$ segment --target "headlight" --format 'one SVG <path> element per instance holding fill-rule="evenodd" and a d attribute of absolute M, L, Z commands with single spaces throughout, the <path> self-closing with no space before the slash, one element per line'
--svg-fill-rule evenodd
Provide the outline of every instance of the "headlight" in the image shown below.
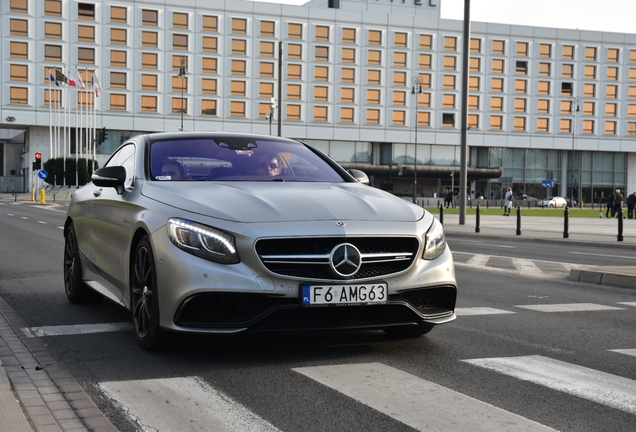
<path fill-rule="evenodd" d="M 180 219 L 172 218 L 168 220 L 167 226 L 169 237 L 174 245 L 183 250 L 196 256 L 212 261 L 224 264 L 232 264 L 239 263 L 240 259 L 236 250 L 235 237 L 231 235 L 207 226 Z"/>
<path fill-rule="evenodd" d="M 443 227 L 441 223 L 436 219 L 434 219 L 426 234 L 426 241 L 423 255 L 423 259 L 430 260 L 435 259 L 443 253 L 446 247 L 445 237 Z"/>

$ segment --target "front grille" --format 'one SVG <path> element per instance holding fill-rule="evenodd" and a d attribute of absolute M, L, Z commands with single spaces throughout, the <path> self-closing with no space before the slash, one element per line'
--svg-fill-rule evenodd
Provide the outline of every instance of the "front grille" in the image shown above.
<path fill-rule="evenodd" d="M 419 240 L 413 237 L 309 237 L 307 238 L 279 239 L 267 239 L 259 240 L 256 245 L 256 251 L 263 265 L 271 272 L 281 276 L 306 279 L 321 280 L 332 280 L 336 278 L 352 280 L 385 276 L 401 272 L 407 269 L 416 257 L 419 246 Z M 332 249 L 341 243 L 349 243 L 355 246 L 360 252 L 362 256 L 362 265 L 356 274 L 348 278 L 338 276 L 331 271 L 329 259 Z"/>

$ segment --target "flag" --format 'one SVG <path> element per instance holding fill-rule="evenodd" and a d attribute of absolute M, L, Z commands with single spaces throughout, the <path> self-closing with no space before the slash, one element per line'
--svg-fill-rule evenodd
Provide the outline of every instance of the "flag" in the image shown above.
<path fill-rule="evenodd" d="M 77 87 L 77 83 L 73 76 L 69 73 L 68 72 L 67 77 L 68 82 L 67 82 L 69 86 Z"/>
<path fill-rule="evenodd" d="M 93 72 L 92 77 L 92 83 L 95 90 L 95 93 L 96 97 L 99 97 L 99 93 L 98 90 L 102 92 L 103 94 L 103 89 L 100 81 L 97 75 Z"/>
<path fill-rule="evenodd" d="M 77 83 L 77 87 L 81 88 L 82 90 L 86 89 L 86 87 L 83 82 L 81 78 L 81 75 L 78 70 L 78 73 L 77 78 L 78 76 Z"/>
<path fill-rule="evenodd" d="M 61 85 L 60 84 L 56 79 L 52 72 L 49 69 L 49 81 L 57 86 Z"/>
<path fill-rule="evenodd" d="M 68 80 L 67 78 L 61 71 L 57 70 L 54 72 L 56 73 L 55 77 L 57 85 L 60 83 L 68 84 Z"/>

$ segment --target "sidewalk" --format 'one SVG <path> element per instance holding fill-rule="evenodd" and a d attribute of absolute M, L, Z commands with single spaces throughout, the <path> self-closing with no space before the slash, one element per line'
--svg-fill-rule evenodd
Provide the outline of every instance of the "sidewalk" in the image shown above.
<path fill-rule="evenodd" d="M 70 375 L 57 362 L 38 338 L 28 337 L 22 330 L 25 326 L 19 317 L 4 300 L 0 297 L 0 430 L 15 432 L 81 431 L 116 432 L 115 428 Z M 521 217 L 520 235 L 517 234 L 517 218 L 514 211 L 510 217 L 498 216 L 480 216 L 479 234 L 476 230 L 476 215 L 467 215 L 463 225 L 459 225 L 459 215 L 444 214 L 443 220 L 445 231 L 448 237 L 460 234 L 477 238 L 506 238 L 520 241 L 557 242 L 583 248 L 589 245 L 602 245 L 615 248 L 617 252 L 625 249 L 636 250 L 636 220 L 623 220 L 623 240 L 618 242 L 618 223 L 617 219 L 569 218 L 568 238 L 564 238 L 564 218 L 544 217 Z M 582 266 L 571 270 L 568 280 L 631 288 L 636 288 L 636 266 L 616 267 Z M 0 202 L 16 202 L 20 204 L 40 205 L 67 204 L 75 188 L 58 189 L 46 195 L 46 204 L 31 201 L 31 194 L 0 194 Z"/>

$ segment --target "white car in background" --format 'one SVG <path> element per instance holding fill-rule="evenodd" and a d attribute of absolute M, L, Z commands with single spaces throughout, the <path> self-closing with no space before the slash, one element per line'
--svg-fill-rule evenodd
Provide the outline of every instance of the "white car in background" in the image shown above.
<path fill-rule="evenodd" d="M 537 204 L 538 207 L 542 207 L 542 208 L 546 207 L 551 208 L 563 208 L 567 207 L 567 201 L 565 198 L 561 197 L 548 197 L 539 201 Z"/>

